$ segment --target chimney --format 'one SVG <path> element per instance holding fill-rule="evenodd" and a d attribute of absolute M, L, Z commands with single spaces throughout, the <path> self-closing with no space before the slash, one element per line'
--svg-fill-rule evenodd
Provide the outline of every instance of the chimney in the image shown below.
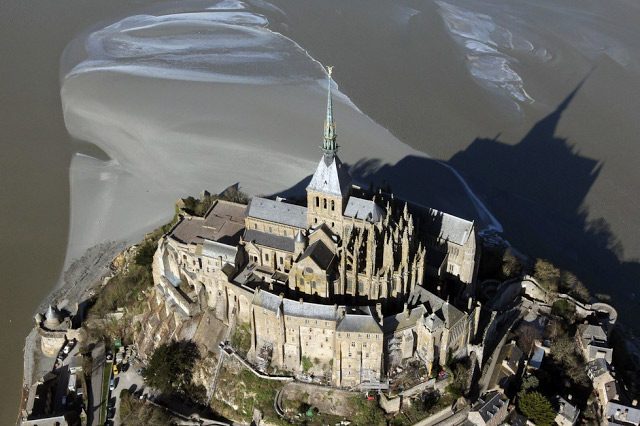
<path fill-rule="evenodd" d="M 635 407 L 637 406 L 638 402 L 637 398 L 636 400 L 635 398 L 632 402 L 632 406 Z"/>
<path fill-rule="evenodd" d="M 570 393 L 567 398 L 568 401 L 571 401 L 572 400 L 572 396 Z"/>
<path fill-rule="evenodd" d="M 301 306 L 304 302 L 303 303 L 303 298 L 301 298 L 303 297 L 299 298 L 299 302 Z"/>
<path fill-rule="evenodd" d="M 471 311 L 472 307 L 472 303 L 473 301 L 471 297 L 469 297 L 468 300 L 468 311 Z"/>

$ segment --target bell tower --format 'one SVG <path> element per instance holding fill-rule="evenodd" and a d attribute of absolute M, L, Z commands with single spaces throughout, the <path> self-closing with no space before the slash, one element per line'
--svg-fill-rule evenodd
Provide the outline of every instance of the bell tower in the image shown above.
<path fill-rule="evenodd" d="M 328 89 L 326 113 L 324 124 L 323 143 L 321 147 L 323 155 L 311 180 L 306 189 L 307 193 L 307 219 L 309 227 L 316 227 L 323 223 L 327 225 L 333 232 L 341 236 L 343 227 L 343 213 L 348 199 L 351 186 L 351 178 L 346 168 L 337 156 L 338 146 L 336 142 L 337 138 L 331 91 L 332 78 L 331 78 L 333 67 L 328 67 Z"/>

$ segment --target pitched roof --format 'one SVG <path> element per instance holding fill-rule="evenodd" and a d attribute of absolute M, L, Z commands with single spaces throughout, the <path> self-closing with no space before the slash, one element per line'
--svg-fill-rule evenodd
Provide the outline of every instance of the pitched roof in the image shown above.
<path fill-rule="evenodd" d="M 324 305 L 312 303 L 296 301 L 278 296 L 265 290 L 259 290 L 254 294 L 253 304 L 269 310 L 273 312 L 277 312 L 281 308 L 284 315 L 297 317 L 332 321 L 336 319 L 336 309 L 335 305 Z"/>
<path fill-rule="evenodd" d="M 577 407 L 562 397 L 558 397 L 558 404 L 559 408 L 558 415 L 560 415 L 571 422 L 573 425 L 577 421 L 580 411 Z"/>
<path fill-rule="evenodd" d="M 419 318 L 427 312 L 423 304 L 416 307 L 407 311 L 401 312 L 395 315 L 389 316 L 384 318 L 383 327 L 385 333 L 391 333 L 409 328 L 414 326 Z"/>
<path fill-rule="evenodd" d="M 465 219 L 433 209 L 427 210 L 428 219 L 421 222 L 427 233 L 439 239 L 450 241 L 459 245 L 464 245 L 473 231 L 474 223 Z"/>
<path fill-rule="evenodd" d="M 300 261 L 308 257 L 312 259 L 314 263 L 324 270 L 328 269 L 335 255 L 321 240 L 317 240 L 306 249 L 302 254 L 299 260 Z"/>
<path fill-rule="evenodd" d="M 277 201 L 259 197 L 253 197 L 247 209 L 247 216 L 272 222 L 286 225 L 302 229 L 306 229 L 307 225 L 307 208 L 282 201 Z"/>
<path fill-rule="evenodd" d="M 381 220 L 384 216 L 384 212 L 382 208 L 377 205 L 374 201 L 351 196 L 348 200 L 347 205 L 344 212 L 344 216 L 368 221 L 373 223 Z"/>
<path fill-rule="evenodd" d="M 289 299 L 284 299 L 283 304 L 283 311 L 285 315 L 323 320 L 336 320 L 336 305 L 326 305 L 304 302 L 303 303 Z"/>
<path fill-rule="evenodd" d="M 344 317 L 340 320 L 336 330 L 342 332 L 369 333 L 382 333 L 381 327 L 372 315 L 370 310 L 367 306 L 356 308 L 345 308 L 345 312 Z"/>
<path fill-rule="evenodd" d="M 348 194 L 351 184 L 351 177 L 346 168 L 337 156 L 323 156 L 319 163 L 313 176 L 306 190 L 311 190 L 342 197 Z"/>
<path fill-rule="evenodd" d="M 504 405 L 508 403 L 508 400 L 503 399 L 503 395 L 498 392 L 490 392 L 479 399 L 477 404 L 473 407 L 473 411 L 477 411 L 485 422 L 488 422 Z"/>
<path fill-rule="evenodd" d="M 613 424 L 631 424 L 636 425 L 640 424 L 640 409 L 612 402 L 609 402 L 606 406 L 605 410 L 606 412 L 604 417 L 610 420 L 613 420 Z"/>
<path fill-rule="evenodd" d="M 420 286 L 416 286 L 415 288 L 409 296 L 409 306 L 415 306 L 421 304 L 425 304 L 429 312 L 435 313 L 437 315 L 442 319 L 446 327 L 450 328 L 463 318 L 465 314 L 453 305 Z"/>
<path fill-rule="evenodd" d="M 294 252 L 295 245 L 294 238 L 281 236 L 250 229 L 246 229 L 244 236 L 244 240 L 254 242 L 255 244 L 290 252 Z"/>

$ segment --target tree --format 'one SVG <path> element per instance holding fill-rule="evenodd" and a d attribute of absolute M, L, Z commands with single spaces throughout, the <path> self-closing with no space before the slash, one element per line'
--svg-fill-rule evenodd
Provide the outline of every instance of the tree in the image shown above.
<path fill-rule="evenodd" d="M 552 305 L 551 313 L 561 317 L 570 323 L 572 323 L 574 319 L 576 310 L 575 304 L 564 299 L 557 299 Z"/>
<path fill-rule="evenodd" d="M 529 375 L 524 378 L 522 382 L 521 389 L 523 391 L 527 391 L 535 389 L 539 386 L 539 381 L 537 377 L 532 375 Z"/>
<path fill-rule="evenodd" d="M 584 285 L 577 277 L 576 275 L 568 271 L 561 271 L 561 286 L 562 290 L 576 299 L 585 303 L 590 302 L 591 296 L 588 290 Z"/>
<path fill-rule="evenodd" d="M 200 358 L 200 354 L 196 344 L 192 341 L 180 340 L 182 341 L 174 341 L 160 345 L 154 352 L 151 357 L 147 367 L 143 369 L 142 375 L 146 384 L 166 394 L 177 394 L 183 396 L 188 396 L 190 391 L 194 390 L 192 383 L 193 369 L 196 361 Z"/>
<path fill-rule="evenodd" d="M 521 275 L 523 268 L 523 266 L 520 260 L 513 252 L 512 248 L 507 248 L 503 254 L 502 263 L 502 273 L 505 279 L 512 278 Z"/>
<path fill-rule="evenodd" d="M 557 267 L 547 260 L 537 258 L 534 269 L 534 277 L 545 290 L 552 292 L 557 292 L 559 287 L 561 272 Z"/>
<path fill-rule="evenodd" d="M 556 414 L 552 407 L 550 402 L 541 394 L 535 391 L 533 392 L 520 392 L 518 400 L 518 407 L 524 416 L 533 421 L 536 425 L 543 426 L 549 426 L 553 424 Z"/>
<path fill-rule="evenodd" d="M 536 340 L 539 340 L 542 336 L 540 331 L 535 325 L 524 323 L 517 329 L 518 342 L 518 346 L 523 350 L 525 354 L 530 354 Z"/>

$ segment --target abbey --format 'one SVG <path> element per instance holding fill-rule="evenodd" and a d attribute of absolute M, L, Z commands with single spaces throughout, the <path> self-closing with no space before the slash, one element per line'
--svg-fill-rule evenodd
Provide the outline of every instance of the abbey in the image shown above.
<path fill-rule="evenodd" d="M 464 355 L 477 330 L 479 307 L 469 298 L 459 310 L 445 295 L 444 287 L 456 287 L 456 294 L 472 294 L 479 256 L 474 223 L 445 213 L 408 204 L 383 191 L 370 193 L 354 185 L 348 170 L 339 158 L 329 73 L 328 95 L 321 158 L 306 191 L 306 205 L 285 200 L 254 197 L 247 206 L 222 200 L 215 201 L 203 218 L 183 213 L 179 222 L 160 241 L 152 266 L 156 288 L 157 318 L 146 321 L 140 337 L 148 345 L 153 346 L 152 336 L 161 327 L 177 329 L 181 320 L 203 310 L 214 310 L 217 318 L 230 325 L 248 323 L 251 330 L 251 347 L 247 360 L 262 368 L 269 366 L 297 373 L 305 372 L 322 377 L 335 386 L 348 387 L 382 382 L 389 371 L 405 359 L 418 359 L 430 370 L 434 364 L 445 362 L 448 356 Z M 187 283 L 191 296 L 180 290 Z"/>

